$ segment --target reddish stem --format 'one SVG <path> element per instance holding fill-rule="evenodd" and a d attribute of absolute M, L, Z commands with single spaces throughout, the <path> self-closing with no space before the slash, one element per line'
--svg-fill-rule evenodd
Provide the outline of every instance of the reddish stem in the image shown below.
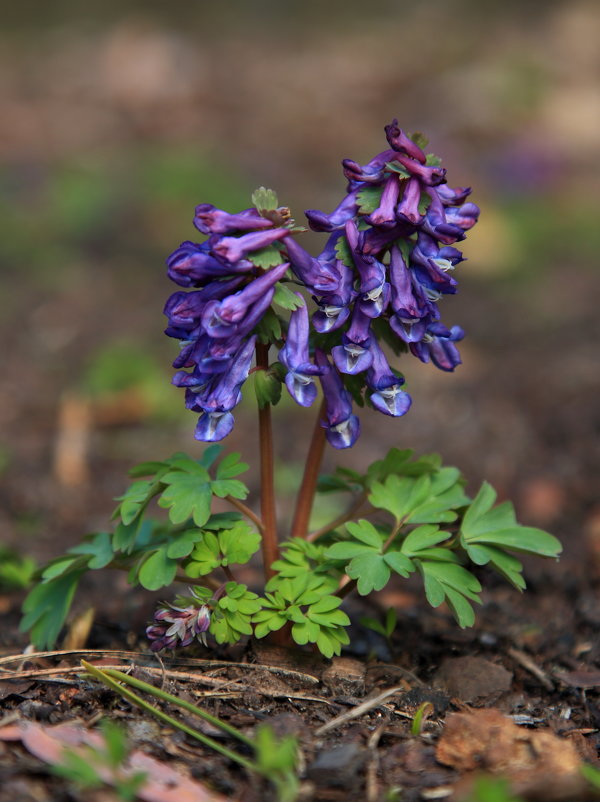
<path fill-rule="evenodd" d="M 316 420 L 306 461 L 302 482 L 297 496 L 295 512 L 291 528 L 291 537 L 307 538 L 309 521 L 313 505 L 317 482 L 325 445 L 325 431 L 320 422 L 324 412 L 324 400 L 320 407 Z"/>
<path fill-rule="evenodd" d="M 268 581 L 275 573 L 271 567 L 272 563 L 278 559 L 279 553 L 277 539 L 277 529 L 275 508 L 273 442 L 271 416 L 271 404 L 266 404 L 261 410 L 259 406 L 259 442 L 261 485 L 260 495 L 261 501 L 261 516 L 263 528 L 262 547 L 265 580 Z M 268 370 L 268 345 L 256 344 L 256 361 L 258 369 Z"/>

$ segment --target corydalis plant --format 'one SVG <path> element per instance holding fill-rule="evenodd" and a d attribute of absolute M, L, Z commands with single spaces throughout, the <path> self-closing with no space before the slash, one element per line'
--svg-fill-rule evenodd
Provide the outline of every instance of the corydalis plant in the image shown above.
<path fill-rule="evenodd" d="M 363 474 L 343 469 L 318 479 L 325 442 L 339 450 L 355 445 L 361 429 L 355 407 L 368 405 L 387 416 L 402 417 L 412 404 L 395 361 L 406 354 L 450 372 L 461 362 L 456 343 L 464 336 L 460 326 L 447 327 L 440 321 L 440 301 L 457 291 L 453 270 L 464 259 L 455 245 L 477 221 L 479 211 L 466 188 L 449 188 L 439 158 L 423 151 L 427 141 L 420 135 L 407 136 L 394 121 L 385 129 L 389 147 L 363 165 L 348 159 L 342 162 L 347 184 L 345 196 L 331 213 L 307 210 L 308 226 L 326 237 L 320 254 L 313 256 L 300 244 L 306 229 L 297 225 L 270 189 L 256 190 L 249 209 L 233 214 L 206 203 L 197 206 L 193 223 L 206 239 L 182 243 L 167 260 L 169 277 L 182 288 L 166 301 L 167 334 L 181 342 L 173 383 L 185 389 L 186 406 L 198 415 L 195 439 L 212 443 L 198 460 L 179 453 L 167 460 L 142 464 L 132 471 L 135 481 L 119 502 L 115 532 L 94 534 L 44 569 L 41 582 L 26 599 L 23 625 L 38 646 L 50 645 L 57 636 L 78 582 L 84 571 L 109 565 L 129 571 L 129 581 L 155 591 L 178 580 L 192 585 L 191 595 L 161 606 L 147 632 L 153 651 L 187 645 L 210 634 L 220 643 L 281 632 L 299 644 L 314 643 L 324 655 L 338 654 L 347 640 L 348 617 L 339 606 L 352 589 L 363 595 L 383 588 L 393 575 L 420 574 L 428 601 L 436 607 L 445 602 L 461 626 L 472 625 L 481 587 L 471 567 L 487 564 L 521 590 L 525 585 L 516 551 L 554 557 L 561 551 L 557 539 L 541 530 L 518 525 L 511 502 L 495 506 L 496 492 L 485 482 L 473 500 L 465 494 L 462 474 L 433 455 L 414 459 L 411 452 L 393 448 Z M 284 388 L 301 407 L 319 406 L 288 539 L 282 540 L 275 513 L 271 411 Z M 221 442 L 234 428 L 234 410 L 251 373 L 257 398 L 261 486 L 260 515 L 245 504 L 249 489 L 236 477 L 248 468 L 235 453 L 221 457 Z M 316 492 L 335 492 L 350 496 L 346 511 L 322 528 L 309 532 L 309 520 Z M 261 596 L 237 581 L 231 566 L 245 564 L 261 548 L 266 584 Z M 168 513 L 167 523 L 145 518 L 146 508 L 154 498 Z M 211 512 L 215 495 L 232 508 L 230 512 Z"/>

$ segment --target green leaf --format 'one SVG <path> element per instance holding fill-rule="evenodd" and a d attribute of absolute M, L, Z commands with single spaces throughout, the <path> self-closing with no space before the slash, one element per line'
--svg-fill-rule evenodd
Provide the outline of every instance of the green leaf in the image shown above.
<path fill-rule="evenodd" d="M 165 462 L 153 461 L 148 461 L 139 464 L 130 469 L 127 473 L 133 478 L 148 476 L 153 476 L 166 467 Z"/>
<path fill-rule="evenodd" d="M 219 544 L 217 537 L 211 532 L 204 532 L 202 540 L 195 545 L 190 557 L 190 562 L 185 565 L 185 571 L 187 575 L 194 578 L 208 574 L 221 564 Z"/>
<path fill-rule="evenodd" d="M 242 516 L 240 512 L 225 512 L 213 513 L 207 522 L 203 525 L 203 529 L 217 531 L 224 529 L 232 528 L 238 521 L 242 520 Z"/>
<path fill-rule="evenodd" d="M 282 336 L 281 323 L 278 317 L 271 307 L 269 307 L 257 325 L 254 330 L 257 336 L 258 341 L 262 344 L 272 344 L 280 341 Z"/>
<path fill-rule="evenodd" d="M 132 522 L 138 515 L 153 495 L 159 492 L 159 485 L 153 480 L 139 480 L 132 483 L 124 495 L 117 498 L 121 503 L 118 508 L 118 514 L 120 515 L 122 522 L 126 525 Z"/>
<path fill-rule="evenodd" d="M 189 556 L 195 546 L 203 537 L 203 532 L 199 529 L 189 529 L 172 536 L 167 548 L 167 557 L 177 560 Z"/>
<path fill-rule="evenodd" d="M 240 461 L 240 454 L 236 451 L 225 456 L 218 465 L 216 471 L 216 476 L 218 480 L 227 479 L 231 479 L 240 474 L 245 472 L 249 469 L 249 465 L 247 463 Z"/>
<path fill-rule="evenodd" d="M 485 482 L 465 514 L 461 527 L 461 542 L 465 548 L 476 545 L 485 545 L 548 557 L 555 557 L 563 550 L 560 542 L 552 535 L 540 529 L 518 525 L 516 521 L 513 505 L 509 502 L 505 502 L 492 509 L 497 493 Z"/>
<path fill-rule="evenodd" d="M 254 388 L 259 408 L 262 409 L 269 405 L 275 405 L 279 402 L 282 391 L 282 384 L 274 371 L 259 369 L 254 372 Z"/>
<path fill-rule="evenodd" d="M 479 582 L 473 575 L 461 566 L 454 563 L 431 561 L 424 561 L 418 563 L 423 576 L 426 595 L 427 599 L 432 606 L 437 608 L 445 599 L 462 629 L 474 623 L 474 613 L 467 599 L 480 603 L 478 593 L 481 589 Z"/>
<path fill-rule="evenodd" d="M 442 162 L 442 159 L 433 153 L 426 154 L 426 166 L 441 166 Z"/>
<path fill-rule="evenodd" d="M 114 559 L 114 553 L 112 545 L 112 537 L 110 533 L 105 532 L 101 532 L 93 535 L 87 536 L 83 542 L 68 550 L 70 554 L 90 555 L 91 557 L 87 564 L 88 569 L 99 569 L 108 565 Z"/>
<path fill-rule="evenodd" d="M 158 502 L 159 506 L 169 510 L 169 518 L 173 524 L 180 524 L 191 518 L 198 527 L 202 526 L 209 520 L 212 495 L 207 472 L 201 466 L 197 466 L 203 473 L 188 474 L 181 471 L 173 471 L 166 474 L 162 481 L 167 485 Z"/>
<path fill-rule="evenodd" d="M 259 212 L 268 211 L 275 211 L 279 207 L 277 195 L 274 190 L 261 186 L 252 193 L 251 199 L 254 206 Z"/>
<path fill-rule="evenodd" d="M 347 522 L 346 527 L 352 537 L 367 545 L 380 550 L 383 542 L 381 534 L 377 530 L 370 522 L 364 519 L 354 522 Z"/>
<path fill-rule="evenodd" d="M 383 190 L 383 186 L 366 186 L 359 191 L 357 195 L 357 201 L 360 214 L 370 214 L 376 210 L 380 206 Z"/>
<path fill-rule="evenodd" d="M 281 249 L 278 244 L 271 244 L 267 246 L 249 253 L 247 255 L 248 260 L 252 262 L 257 267 L 263 269 L 268 269 L 280 265 L 284 261 Z"/>
<path fill-rule="evenodd" d="M 402 165 L 400 163 L 391 161 L 386 163 L 385 166 L 386 170 L 399 174 L 402 178 L 410 178 L 410 174 L 406 168 Z"/>
<path fill-rule="evenodd" d="M 250 527 L 248 523 L 241 521 L 234 528 L 220 532 L 218 539 L 221 552 L 226 559 L 221 562 L 225 565 L 236 564 L 246 564 L 254 554 L 260 549 L 261 536 Z"/>
<path fill-rule="evenodd" d="M 242 482 L 238 480 L 232 479 L 221 480 L 217 479 L 211 483 L 211 489 L 213 494 L 221 498 L 224 498 L 228 496 L 239 499 L 245 499 L 249 493 L 248 487 Z"/>
<path fill-rule="evenodd" d="M 384 483 L 374 482 L 371 487 L 371 492 L 369 500 L 373 506 L 387 510 L 399 521 L 411 515 L 429 497 L 431 486 L 430 478 L 426 475 L 413 479 L 409 477 L 403 477 L 393 474 L 388 476 Z"/>
<path fill-rule="evenodd" d="M 299 297 L 299 294 L 294 292 L 284 284 L 280 282 L 278 282 L 275 287 L 275 291 L 273 299 L 273 303 L 283 309 L 292 311 L 301 307 L 305 306 L 305 302 L 302 296 Z"/>
<path fill-rule="evenodd" d="M 203 455 L 198 461 L 201 466 L 208 470 L 213 464 L 222 452 L 224 447 L 217 443 L 213 443 L 205 448 Z"/>
<path fill-rule="evenodd" d="M 411 560 L 399 551 L 392 551 L 384 553 L 384 559 L 387 565 L 397 573 L 404 577 L 406 577 L 415 570 L 415 566 Z"/>
<path fill-rule="evenodd" d="M 342 235 L 336 240 L 335 251 L 337 259 L 345 265 L 354 269 L 355 266 L 351 249 L 347 239 L 345 235 Z"/>
<path fill-rule="evenodd" d="M 429 140 L 427 136 L 418 130 L 417 132 L 412 133 L 408 134 L 409 138 L 422 150 L 428 146 Z"/>
<path fill-rule="evenodd" d="M 347 574 L 352 578 L 357 580 L 357 590 L 360 595 L 366 595 L 374 590 L 380 590 L 388 583 L 390 576 L 390 569 L 385 560 L 385 556 L 374 552 L 360 555 L 354 558 L 347 567 Z"/>
<path fill-rule="evenodd" d="M 178 563 L 176 559 L 170 558 L 167 553 L 169 547 L 165 546 L 158 549 L 145 559 L 139 570 L 138 578 L 141 585 L 148 590 L 157 590 L 172 583 L 176 573 Z"/>
<path fill-rule="evenodd" d="M 22 607 L 24 615 L 19 626 L 21 631 L 29 631 L 31 641 L 37 650 L 49 649 L 54 646 L 68 613 L 80 579 L 86 569 L 70 571 L 50 581 L 42 582 L 34 587 L 26 597 Z"/>
<path fill-rule="evenodd" d="M 75 556 L 64 555 L 49 562 L 43 570 L 41 576 L 43 581 L 52 580 L 64 574 L 71 569 L 77 564 L 82 567 L 87 563 Z"/>
<path fill-rule="evenodd" d="M 450 533 L 440 530 L 436 525 L 423 525 L 416 528 L 406 536 L 402 544 L 402 552 L 409 556 L 416 556 L 425 549 L 429 549 L 434 546 L 450 537 Z"/>
<path fill-rule="evenodd" d="M 429 207 L 431 203 L 432 199 L 426 192 L 422 191 L 420 197 L 418 207 L 418 211 L 420 215 L 424 215 Z"/>

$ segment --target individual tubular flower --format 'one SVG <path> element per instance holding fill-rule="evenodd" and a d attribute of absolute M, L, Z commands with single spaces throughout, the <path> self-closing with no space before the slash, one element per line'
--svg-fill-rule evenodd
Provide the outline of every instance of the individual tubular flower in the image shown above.
<path fill-rule="evenodd" d="M 412 400 L 408 393 L 400 389 L 404 383 L 404 379 L 397 376 L 393 373 L 385 356 L 377 341 L 373 338 L 369 346 L 372 356 L 372 363 L 367 372 L 367 382 L 370 388 L 375 391 L 369 396 L 372 404 L 376 409 L 384 414 L 395 417 L 399 417 L 405 414 L 411 406 Z"/>
<path fill-rule="evenodd" d="M 422 339 L 418 342 L 412 342 L 409 346 L 412 353 L 425 363 L 431 361 L 439 368 L 445 371 L 453 371 L 455 367 L 461 363 L 460 353 L 454 343 L 463 339 L 465 333 L 458 325 L 448 329 L 440 323 L 434 322 L 429 325 Z"/>
<path fill-rule="evenodd" d="M 291 314 L 285 346 L 279 351 L 279 359 L 286 368 L 285 384 L 290 394 L 299 405 L 307 407 L 312 405 L 317 395 L 317 389 L 314 382 L 314 377 L 323 373 L 323 369 L 311 363 L 309 357 L 309 323 L 308 312 L 304 302 Z M 295 293 L 297 297 L 303 300 L 299 293 Z"/>
<path fill-rule="evenodd" d="M 240 388 L 247 378 L 253 356 L 256 337 L 254 336 L 242 344 L 234 356 L 227 370 L 217 374 L 214 379 L 197 394 L 194 403 L 190 408 L 202 412 L 196 427 L 195 436 L 197 440 L 212 442 L 220 441 L 230 433 L 234 424 L 234 418 L 230 411 L 241 401 L 241 393 Z"/>
<path fill-rule="evenodd" d="M 210 625 L 210 610 L 206 605 L 198 606 L 192 603 L 188 607 L 183 607 L 165 604 L 158 608 L 154 616 L 154 621 L 146 630 L 146 635 L 150 641 L 150 649 L 154 652 L 188 646 L 196 639 L 206 646 L 206 633 Z"/>
<path fill-rule="evenodd" d="M 205 234 L 230 234 L 242 231 L 252 231 L 258 229 L 268 229 L 273 227 L 273 222 L 261 216 L 254 207 L 236 214 L 232 214 L 216 208 L 214 205 L 205 203 L 196 206 L 194 224 L 198 230 Z"/>
<path fill-rule="evenodd" d="M 323 371 L 320 377 L 320 381 L 324 395 L 325 409 L 325 419 L 321 424 L 326 430 L 326 437 L 328 441 L 334 448 L 339 449 L 351 447 L 356 441 L 360 433 L 360 421 L 352 412 L 352 404 L 350 396 L 345 389 L 340 375 L 335 367 L 330 364 L 325 353 L 316 349 L 315 356 L 315 362 Z"/>

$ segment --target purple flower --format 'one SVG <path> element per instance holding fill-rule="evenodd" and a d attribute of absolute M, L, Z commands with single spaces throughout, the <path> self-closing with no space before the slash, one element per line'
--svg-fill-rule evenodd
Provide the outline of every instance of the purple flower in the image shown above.
<path fill-rule="evenodd" d="M 422 216 L 419 211 L 418 207 L 420 202 L 421 192 L 421 185 L 418 179 L 413 177 L 408 180 L 402 199 L 396 210 L 396 215 L 399 220 L 404 218 L 414 225 L 418 224 Z"/>
<path fill-rule="evenodd" d="M 356 215 L 358 210 L 357 197 L 359 190 L 358 188 L 344 197 L 342 201 L 334 211 L 328 215 L 318 210 L 306 210 L 305 214 L 309 222 L 309 225 L 312 230 L 318 232 L 330 232 L 342 228 L 347 221 L 353 219 Z"/>
<path fill-rule="evenodd" d="M 154 616 L 154 621 L 146 630 L 146 635 L 150 641 L 150 648 L 153 652 L 187 646 L 189 646 L 195 638 L 206 646 L 206 633 L 210 625 L 210 609 L 205 605 L 198 607 L 190 598 L 190 605 L 186 607 L 165 604 L 157 609 Z"/>
<path fill-rule="evenodd" d="M 289 229 L 278 228 L 265 231 L 253 232 L 237 237 L 221 237 L 214 234 L 208 241 L 213 252 L 219 259 L 234 264 L 244 259 L 249 253 L 266 247 L 290 234 Z"/>
<path fill-rule="evenodd" d="M 209 279 L 227 275 L 235 271 L 231 266 L 225 266 L 211 255 L 208 243 L 197 244 L 186 240 L 167 258 L 168 277 L 180 286 L 187 287 L 199 286 Z M 250 269 L 254 266 L 248 261 L 235 266 L 236 271 L 245 271 Z"/>
<path fill-rule="evenodd" d="M 371 226 L 381 226 L 390 228 L 396 225 L 396 220 L 395 213 L 400 191 L 400 182 L 397 174 L 392 174 L 385 182 L 384 189 L 381 198 L 379 207 L 367 217 L 365 219 Z"/>
<path fill-rule="evenodd" d="M 396 154 L 393 150 L 385 150 L 377 155 L 366 164 L 361 166 L 356 162 L 350 159 L 344 159 L 342 162 L 344 176 L 352 183 L 379 183 L 383 180 L 385 164 L 395 158 Z"/>
<path fill-rule="evenodd" d="M 425 363 L 431 361 L 439 368 L 445 371 L 453 371 L 455 367 L 461 363 L 460 355 L 454 343 L 464 338 L 464 332 L 458 325 L 448 329 L 440 323 L 434 322 L 429 325 L 425 334 L 420 342 L 412 342 L 409 347 L 412 353 Z"/>
<path fill-rule="evenodd" d="M 328 244 L 319 257 L 313 257 L 291 237 L 286 243 L 286 248 L 293 272 L 308 289 L 316 293 L 335 292 L 340 282 L 340 275 L 335 264 L 335 241 L 337 241 L 337 234 L 329 238 Z"/>
<path fill-rule="evenodd" d="M 273 227 L 273 222 L 263 217 L 253 207 L 236 214 L 232 214 L 216 208 L 214 205 L 205 203 L 196 206 L 194 221 L 196 228 L 205 234 L 230 234 L 242 231 L 250 231 L 258 229 L 268 229 Z"/>
<path fill-rule="evenodd" d="M 370 399 L 374 407 L 384 414 L 396 417 L 404 415 L 410 407 L 412 402 L 411 397 L 401 389 L 404 379 L 398 377 L 393 373 L 383 352 L 376 340 L 372 339 L 370 346 L 372 357 L 372 363 L 367 373 L 367 383 L 375 392 L 370 395 Z"/>
<path fill-rule="evenodd" d="M 370 367 L 372 360 L 372 355 L 368 348 L 371 338 L 370 328 L 371 318 L 365 315 L 359 308 L 355 306 L 350 327 L 342 337 L 342 344 L 332 348 L 331 353 L 335 364 L 340 373 L 354 375 L 363 371 Z"/>
<path fill-rule="evenodd" d="M 420 147 L 414 142 L 399 128 L 397 119 L 394 119 L 391 124 L 385 126 L 385 131 L 388 142 L 392 148 L 396 151 L 404 153 L 423 164 L 426 162 L 426 156 Z"/>
<path fill-rule="evenodd" d="M 209 336 L 218 338 L 223 337 L 229 337 L 235 334 L 239 327 L 244 325 L 245 318 L 251 312 L 253 304 L 258 303 L 263 313 L 271 302 L 276 282 L 282 278 L 289 267 L 289 263 L 282 263 L 248 284 L 241 290 L 233 295 L 229 295 L 221 301 L 214 300 L 207 303 L 204 307 L 202 314 L 202 322 L 204 329 Z"/>
<path fill-rule="evenodd" d="M 360 433 L 360 421 L 352 412 L 352 405 L 350 397 L 344 387 L 340 374 L 329 362 L 325 353 L 317 349 L 315 353 L 315 362 L 323 371 L 320 380 L 323 391 L 325 404 L 325 420 L 322 424 L 326 431 L 326 438 L 333 447 L 339 449 L 351 447 L 356 441 Z"/>
<path fill-rule="evenodd" d="M 414 277 L 406 264 L 399 248 L 395 246 L 391 248 L 390 267 L 391 297 L 391 305 L 394 313 L 404 320 L 413 320 L 423 318 L 429 311 L 429 306 L 424 300 L 422 295 L 415 294 L 414 287 Z"/>
<path fill-rule="evenodd" d="M 256 338 L 255 335 L 240 345 L 229 365 L 229 369 L 216 375 L 204 389 L 196 394 L 194 403 L 190 408 L 203 413 L 198 420 L 194 436 L 198 440 L 212 442 L 219 441 L 229 434 L 233 427 L 234 421 L 231 411 L 241 400 L 240 388 L 247 378 L 252 360 Z"/>
<path fill-rule="evenodd" d="M 305 303 L 294 310 L 291 315 L 285 344 L 279 353 L 279 359 L 288 371 L 285 378 L 285 384 L 290 394 L 299 405 L 307 407 L 312 405 L 317 395 L 317 391 L 314 381 L 314 377 L 321 374 L 324 370 L 310 362 L 308 341 L 309 333 L 309 325 L 308 312 Z M 298 293 L 295 293 L 301 300 L 302 296 Z"/>

